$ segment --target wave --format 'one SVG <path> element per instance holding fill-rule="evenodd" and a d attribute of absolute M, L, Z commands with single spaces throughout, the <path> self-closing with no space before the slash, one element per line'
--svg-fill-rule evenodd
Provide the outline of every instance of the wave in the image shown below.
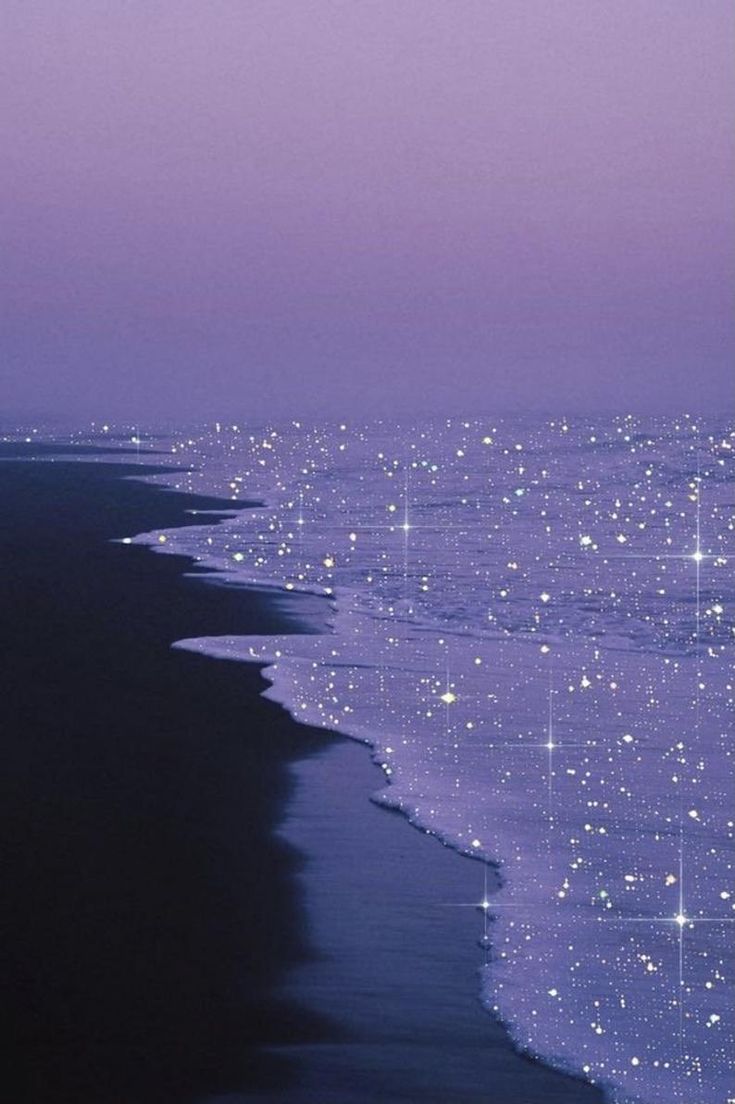
<path fill-rule="evenodd" d="M 130 538 L 165 552 L 186 553 L 228 581 L 320 595 L 329 615 L 302 632 L 274 637 L 201 638 L 176 645 L 264 665 L 271 696 L 301 722 L 330 728 L 370 744 L 387 780 L 378 800 L 400 808 L 415 825 L 501 871 L 502 889 L 479 908 L 491 917 L 492 956 L 483 973 L 483 1000 L 509 1026 L 520 1047 L 607 1087 L 615 1101 L 718 1103 L 733 1095 L 733 984 L 728 961 L 733 905 L 731 682 L 732 596 L 729 562 L 732 434 L 726 425 L 683 418 L 657 421 L 453 420 L 429 425 L 291 426 L 253 433 L 234 428 L 170 438 L 172 463 L 189 465 L 172 479 L 175 487 L 264 503 L 206 524 Z"/>

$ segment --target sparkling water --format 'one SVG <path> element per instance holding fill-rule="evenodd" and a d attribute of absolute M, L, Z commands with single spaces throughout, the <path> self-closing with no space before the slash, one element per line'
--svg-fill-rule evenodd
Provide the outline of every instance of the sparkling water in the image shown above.
<path fill-rule="evenodd" d="M 486 953 L 482 997 L 509 1026 L 519 1046 L 607 1087 L 617 1102 L 720 1104 L 735 1099 L 733 819 L 735 815 L 732 694 L 733 433 L 723 422 L 682 419 L 457 419 L 416 424 L 291 425 L 257 430 L 231 424 L 158 438 L 172 466 L 169 485 L 262 504 L 211 522 L 199 515 L 190 528 L 130 536 L 165 551 L 183 552 L 224 573 L 228 581 L 324 596 L 324 623 L 298 635 L 183 640 L 178 646 L 267 664 L 268 693 L 302 722 L 334 729 L 370 743 L 387 779 L 379 800 L 401 809 L 415 824 L 479 861 L 477 901 L 478 934 Z M 498 866 L 502 887 L 486 896 L 488 862 Z"/>

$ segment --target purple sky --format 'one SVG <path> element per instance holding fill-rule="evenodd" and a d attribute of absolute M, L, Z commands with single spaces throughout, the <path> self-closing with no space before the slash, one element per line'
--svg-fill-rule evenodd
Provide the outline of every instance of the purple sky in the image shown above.
<path fill-rule="evenodd" d="M 732 407 L 734 244 L 735 5 L 727 0 L 66 0 L 3 0 L 2 141 L 9 167 L 1 174 L 4 406 L 113 418 L 316 415 L 534 410 L 656 410 Z"/>

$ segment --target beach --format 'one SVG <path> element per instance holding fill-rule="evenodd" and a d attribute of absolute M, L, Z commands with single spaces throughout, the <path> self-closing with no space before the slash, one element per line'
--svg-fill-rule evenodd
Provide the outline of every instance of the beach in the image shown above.
<path fill-rule="evenodd" d="M 301 1085 L 281 1097 L 290 1104 L 368 1104 L 372 1101 L 429 1102 L 434 1104 L 531 1104 L 602 1101 L 601 1093 L 516 1053 L 503 1028 L 479 1003 L 479 968 L 486 955 L 480 944 L 484 921 L 477 904 L 483 897 L 483 865 L 461 857 L 434 837 L 410 827 L 402 816 L 365 799 L 383 785 L 382 773 L 371 765 L 365 748 L 351 741 L 338 741 L 292 767 L 296 783 L 280 833 L 306 856 L 298 876 L 310 936 L 319 956 L 297 966 L 290 974 L 285 992 L 321 1014 L 334 1016 L 346 1034 L 342 1040 L 313 1047 L 287 1048 L 304 1060 Z"/>
<path fill-rule="evenodd" d="M 479 1004 L 482 868 L 368 799 L 383 783 L 366 747 L 296 723 L 278 706 L 259 695 L 266 685 L 255 665 L 221 661 L 170 647 L 175 640 L 200 636 L 283 633 L 298 623 L 298 608 L 248 588 L 207 585 L 190 560 L 116 542 L 128 534 L 192 523 L 187 510 L 229 510 L 231 503 L 172 493 L 127 478 L 140 466 L 84 462 L 32 446 L 5 445 L 0 453 L 3 523 L 2 611 L 5 744 L 2 803 L 5 894 L 2 905 L 4 1084 L 13 1101 L 136 1104 L 231 1101 L 355 1104 L 384 1101 L 508 1104 L 599 1101 L 600 1092 L 515 1052 L 503 1028 Z"/>

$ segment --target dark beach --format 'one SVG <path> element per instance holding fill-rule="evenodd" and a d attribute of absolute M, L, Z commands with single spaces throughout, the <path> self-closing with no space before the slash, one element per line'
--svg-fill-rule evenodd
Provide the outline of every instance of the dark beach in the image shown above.
<path fill-rule="evenodd" d="M 181 637 L 282 632 L 296 624 L 292 610 L 253 590 L 205 585 L 189 560 L 112 542 L 113 538 L 192 522 L 186 510 L 230 508 L 220 501 L 170 493 L 123 477 L 140 466 L 80 462 L 27 445 L 0 448 L 3 764 L 0 802 L 3 862 L 1 920 L 3 1097 L 17 1104 L 181 1104 L 205 1100 L 340 1104 L 429 1101 L 439 1104 L 593 1104 L 599 1092 L 519 1055 L 478 1001 L 477 910 L 452 906 L 478 898 L 481 869 L 367 800 L 382 778 L 360 746 L 294 723 L 279 707 L 258 695 L 265 685 L 257 669 L 170 648 Z"/>

